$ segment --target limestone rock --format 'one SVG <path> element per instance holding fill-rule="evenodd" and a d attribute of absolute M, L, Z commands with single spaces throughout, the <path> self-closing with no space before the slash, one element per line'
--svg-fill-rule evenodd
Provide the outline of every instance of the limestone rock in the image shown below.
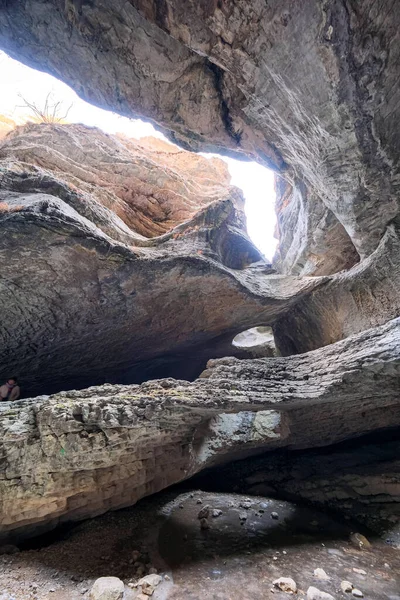
<path fill-rule="evenodd" d="M 102 577 L 97 579 L 91 589 L 89 596 L 90 600 L 122 600 L 124 593 L 124 586 L 123 582 L 119 579 L 115 577 Z"/>
<path fill-rule="evenodd" d="M 307 600 L 335 600 L 335 598 L 330 594 L 322 591 L 312 586 L 310 586 L 307 591 Z"/>
<path fill-rule="evenodd" d="M 282 591 L 289 593 L 293 593 L 293 594 L 297 592 L 297 587 L 296 583 L 292 578 L 286 577 L 280 577 L 273 582 L 274 587 L 278 588 Z"/>
<path fill-rule="evenodd" d="M 305 187 L 302 210 L 293 210 L 293 219 L 306 234 L 308 251 L 289 241 L 281 250 L 281 262 L 286 260 L 293 272 L 309 272 L 314 263 L 317 272 L 331 272 L 352 264 L 358 254 L 364 258 L 376 249 L 386 227 L 398 215 L 398 135 L 399 111 L 397 31 L 400 25 L 400 17 L 391 0 L 381 0 L 373 6 L 366 0 L 348 6 L 309 0 L 305 9 L 302 3 L 263 2 L 239 0 L 234 5 L 212 2 L 165 0 L 161 8 L 157 0 L 134 0 L 128 4 L 119 0 L 110 5 L 67 1 L 60 10 L 56 0 L 46 0 L 45 4 L 29 0 L 23 3 L 6 3 L 0 10 L 0 46 L 14 57 L 61 77 L 86 99 L 129 116 L 142 116 L 155 122 L 177 142 L 195 150 L 222 151 L 254 157 L 281 172 L 293 188 Z M 337 245 L 343 242 L 344 256 L 337 254 Z M 43 11 L 54 16 L 49 22 L 43 20 Z"/>
<path fill-rule="evenodd" d="M 345 581 L 342 581 L 340 586 L 342 591 L 346 593 L 350 593 L 353 589 L 353 584 L 348 581 L 344 580 Z"/>
<path fill-rule="evenodd" d="M 33 535 L 57 522 L 82 519 L 115 508 L 131 505 L 145 495 L 159 490 L 190 476 L 208 466 L 239 457 L 254 448 L 274 449 L 288 445 L 292 448 L 321 446 L 390 426 L 400 410 L 398 383 L 400 363 L 400 318 L 385 325 L 311 353 L 285 358 L 274 358 L 243 361 L 232 358 L 212 361 L 202 377 L 192 383 L 170 379 L 151 381 L 139 386 L 108 385 L 36 398 L 0 406 L 0 450 L 3 458 L 0 473 L 2 508 L 0 519 L 0 538 Z M 262 435 L 255 418 L 259 411 L 265 416 Z M 368 416 L 360 417 L 366 395 L 369 403 Z M 394 494 L 396 484 L 388 482 L 387 492 Z M 307 494 L 308 488 L 300 478 L 299 485 Z M 319 490 L 329 492 L 329 481 Z M 60 478 L 59 471 L 69 474 Z"/>
<path fill-rule="evenodd" d="M 239 205 L 244 203 L 240 190 L 230 185 L 230 177 L 226 163 L 217 158 L 208 159 L 196 154 L 190 153 L 156 138 L 132 139 L 122 136 L 109 135 L 96 128 L 73 124 L 42 124 L 28 124 L 14 129 L 3 142 L 0 149 L 0 159 L 18 161 L 33 173 L 45 173 L 70 189 L 79 190 L 79 195 L 86 196 L 112 212 L 133 232 L 149 239 L 166 233 L 178 225 L 189 220 L 201 209 L 216 201 L 233 196 Z"/>
<path fill-rule="evenodd" d="M 325 569 L 319 568 L 318 568 L 314 570 L 314 577 L 321 580 L 329 580 L 330 578 L 324 570 Z"/>

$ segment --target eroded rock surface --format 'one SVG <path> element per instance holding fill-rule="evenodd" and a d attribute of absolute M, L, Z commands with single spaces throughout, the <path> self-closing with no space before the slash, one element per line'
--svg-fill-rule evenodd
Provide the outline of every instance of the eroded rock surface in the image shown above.
<path fill-rule="evenodd" d="M 223 2 L 215 0 L 206 2 L 166 0 L 161 4 L 153 0 L 116 1 L 110 4 L 52 0 L 41 2 L 30 0 L 24 3 L 2 3 L 0 10 L 0 46 L 16 58 L 60 76 L 88 100 L 126 115 L 144 116 L 159 124 L 174 140 L 193 149 L 229 152 L 252 157 L 278 170 L 296 190 L 284 192 L 288 206 L 298 205 L 297 189 L 304 185 L 298 223 L 310 242 L 307 249 L 287 231 L 287 243 L 281 248 L 280 263 L 287 272 L 324 273 L 337 271 L 376 250 L 389 222 L 398 214 L 399 107 L 398 74 L 400 14 L 392 0 L 345 2 L 313 0 L 305 5 L 288 0 Z M 315 235 L 307 230 L 310 224 L 317 225 Z M 344 255 L 338 256 L 337 245 L 343 244 Z"/>
<path fill-rule="evenodd" d="M 257 450 L 284 447 L 307 448 L 329 444 L 391 425 L 400 418 L 398 387 L 400 363 L 400 321 L 396 320 L 386 325 L 314 352 L 285 359 L 277 358 L 248 360 L 222 359 L 211 364 L 201 378 L 192 383 L 168 379 L 145 383 L 140 386 L 105 386 L 18 402 L 0 407 L 1 494 L 0 537 L 32 535 L 59 522 L 80 519 L 132 504 L 140 498 L 184 479 L 208 466 Z"/>
<path fill-rule="evenodd" d="M 148 238 L 163 234 L 189 219 L 201 209 L 215 201 L 233 198 L 239 207 L 244 202 L 239 190 L 230 185 L 230 177 L 226 163 L 216 158 L 207 159 L 193 153 L 187 152 L 156 138 L 132 139 L 122 136 L 111 136 L 98 129 L 80 125 L 43 124 L 30 124 L 14 129 L 3 142 L 0 149 L 0 160 L 15 161 L 23 164 L 26 171 L 36 172 L 34 166 L 44 169 L 57 179 L 83 195 L 87 194 L 101 205 L 112 211 L 133 231 Z"/>

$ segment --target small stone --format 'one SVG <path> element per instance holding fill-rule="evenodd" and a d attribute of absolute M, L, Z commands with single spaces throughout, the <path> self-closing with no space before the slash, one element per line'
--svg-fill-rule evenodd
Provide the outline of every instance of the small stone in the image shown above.
<path fill-rule="evenodd" d="M 246 521 L 248 517 L 247 514 L 248 513 L 243 512 L 241 513 L 239 513 L 239 519 L 242 521 Z"/>
<path fill-rule="evenodd" d="M 139 594 L 135 596 L 135 600 L 148 600 L 148 595 L 146 595 L 143 593 L 139 593 Z"/>
<path fill-rule="evenodd" d="M 272 582 L 274 586 L 282 591 L 289 593 L 293 593 L 293 594 L 297 592 L 297 586 L 295 582 L 292 578 L 282 577 L 279 578 Z"/>
<path fill-rule="evenodd" d="M 208 518 L 210 511 L 210 507 L 209 505 L 205 505 L 199 512 L 198 515 L 198 519 L 207 518 Z"/>
<path fill-rule="evenodd" d="M 113 577 L 102 577 L 96 580 L 90 592 L 90 600 L 122 600 L 124 593 L 124 584 L 119 578 Z"/>
<path fill-rule="evenodd" d="M 364 570 L 359 568 L 355 568 L 354 566 L 353 571 L 354 573 L 362 575 L 367 575 L 367 572 Z"/>
<path fill-rule="evenodd" d="M 247 510 L 251 508 L 252 504 L 252 502 L 247 500 L 245 501 L 240 502 L 239 506 Z"/>
<path fill-rule="evenodd" d="M 202 504 L 202 501 L 199 497 L 196 502 L 198 504 Z"/>
<path fill-rule="evenodd" d="M 278 520 L 279 518 L 279 516 L 277 512 L 272 512 L 271 514 L 271 518 L 275 520 Z"/>
<path fill-rule="evenodd" d="M 364 596 L 361 590 L 354 588 L 352 590 L 352 595 L 358 598 L 363 598 Z"/>
<path fill-rule="evenodd" d="M 213 509 L 212 512 L 212 517 L 215 518 L 220 517 L 218 516 L 222 515 L 222 510 L 217 509 Z"/>
<path fill-rule="evenodd" d="M 50 588 L 49 591 L 50 593 L 54 593 L 56 591 L 55 588 Z"/>
<path fill-rule="evenodd" d="M 329 580 L 330 578 L 325 571 L 321 568 L 318 568 L 314 570 L 314 577 L 321 580 Z"/>
<path fill-rule="evenodd" d="M 171 579 L 171 578 L 167 573 L 164 577 L 164 578 L 166 581 L 170 581 Z"/>
<path fill-rule="evenodd" d="M 333 596 L 328 593 L 322 591 L 312 586 L 310 586 L 307 591 L 307 600 L 335 600 Z"/>
<path fill-rule="evenodd" d="M 361 534 L 357 533 L 352 533 L 350 536 L 350 541 L 354 547 L 355 547 L 361 550 L 371 548 L 371 545 L 367 538 Z"/>
<path fill-rule="evenodd" d="M 138 586 L 141 586 L 143 595 L 151 596 L 154 592 L 155 588 L 161 583 L 162 579 L 160 575 L 155 574 L 151 574 L 144 577 L 138 581 Z"/>
<path fill-rule="evenodd" d="M 200 521 L 200 527 L 202 530 L 206 530 L 210 529 L 210 525 L 207 519 L 206 518 L 202 518 Z"/>
<path fill-rule="evenodd" d="M 150 567 L 148 571 L 150 575 L 153 574 L 157 574 L 158 572 L 158 571 L 155 567 L 151 566 L 153 567 Z"/>
<path fill-rule="evenodd" d="M 184 505 L 182 504 L 180 504 L 179 507 L 180 509 L 184 509 Z"/>
<path fill-rule="evenodd" d="M 353 589 L 353 584 L 350 582 L 345 580 L 341 582 L 340 586 L 342 591 L 346 593 L 348 593 L 352 591 Z"/>

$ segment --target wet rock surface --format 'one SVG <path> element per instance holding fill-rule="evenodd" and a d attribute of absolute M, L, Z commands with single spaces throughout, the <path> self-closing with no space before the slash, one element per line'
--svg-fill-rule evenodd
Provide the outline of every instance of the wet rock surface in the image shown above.
<path fill-rule="evenodd" d="M 356 550 L 349 542 L 350 526 L 323 513 L 293 504 L 264 497 L 248 497 L 235 494 L 208 493 L 197 490 L 191 492 L 168 492 L 140 502 L 136 507 L 103 516 L 75 527 L 62 535 L 56 532 L 46 539 L 38 539 L 34 548 L 24 549 L 14 556 L 1 556 L 0 586 L 3 593 L 18 600 L 28 600 L 34 596 L 38 600 L 87 600 L 93 585 L 99 577 L 117 577 L 125 583 L 125 600 L 141 599 L 143 592 L 134 562 L 139 557 L 157 570 L 157 585 L 146 576 L 147 585 L 154 585 L 153 600 L 229 600 L 239 595 L 244 600 L 260 600 L 291 596 L 275 587 L 273 582 L 282 578 L 293 579 L 298 589 L 296 597 L 305 599 L 310 586 L 338 599 L 352 596 L 341 590 L 341 583 L 348 579 L 356 589 L 362 590 L 364 597 L 373 600 L 397 600 L 400 583 L 400 557 L 398 552 L 375 539 L 368 550 Z M 223 511 L 208 530 L 200 530 L 197 517 L 199 500 L 213 508 Z M 251 501 L 246 522 L 241 525 L 238 516 L 242 501 Z M 327 581 L 318 580 L 313 572 L 322 567 L 330 577 Z M 278 512 L 281 518 L 278 523 L 270 518 L 270 512 Z"/>

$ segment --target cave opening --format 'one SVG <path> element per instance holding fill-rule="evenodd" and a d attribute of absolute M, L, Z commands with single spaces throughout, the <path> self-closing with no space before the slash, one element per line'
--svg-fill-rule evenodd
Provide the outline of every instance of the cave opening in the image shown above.
<path fill-rule="evenodd" d="M 152 123 L 139 119 L 130 119 L 109 110 L 102 109 L 83 100 L 65 83 L 48 74 L 29 67 L 13 59 L 0 49 L 0 73 L 3 89 L 0 99 L 0 139 L 16 126 L 31 122 L 53 122 L 61 124 L 78 123 L 92 127 L 96 127 L 109 134 L 121 134 L 138 140 L 149 137 L 156 138 L 172 144 Z M 275 172 L 256 162 L 243 159 L 238 159 L 218 154 L 200 153 L 204 157 L 211 158 L 216 157 L 227 163 L 232 185 L 238 187 L 243 193 L 248 235 L 253 243 L 268 260 L 272 261 L 278 242 L 276 237 L 275 190 Z"/>
<path fill-rule="evenodd" d="M 129 138 L 141 140 L 150 136 L 162 142 L 171 143 L 151 123 L 124 117 L 89 104 L 78 97 L 75 92 L 64 83 L 48 74 L 31 68 L 0 52 L 0 73 L 3 84 L 3 93 L 0 99 L 0 141 L 17 126 L 28 122 L 64 124 L 81 123 L 90 127 L 96 127 L 109 134 L 123 134 Z M 50 379 L 43 387 L 37 374 L 20 373 L 17 359 L 13 360 L 13 370 L 19 373 L 24 397 L 40 394 L 49 394 L 68 389 L 77 389 L 104 383 L 141 383 L 149 379 L 172 377 L 177 379 L 194 380 L 204 369 L 209 359 L 232 355 L 243 358 L 252 356 L 251 352 L 232 345 L 232 333 L 227 331 L 222 340 L 218 334 L 204 343 L 201 330 L 195 335 L 191 346 L 171 348 L 171 350 L 144 360 L 135 360 L 131 367 L 125 359 L 122 367 L 107 371 L 107 364 L 96 376 L 88 371 L 80 372 L 78 364 L 70 381 L 65 379 L 58 381 Z M 250 240 L 227 229 L 215 243 L 216 251 L 224 266 L 238 271 L 261 258 L 268 265 L 272 260 L 277 244 L 274 234 L 276 228 L 275 203 L 275 176 L 273 172 L 257 163 L 225 156 L 199 153 L 210 161 L 210 170 L 215 158 L 224 160 L 231 186 L 237 186 L 243 195 L 248 236 Z M 50 371 L 52 362 L 46 359 L 44 371 Z M 157 236 L 157 227 L 148 236 Z M 133 233 L 146 234 L 146 228 Z M 38 162 L 39 166 L 47 166 Z"/>

